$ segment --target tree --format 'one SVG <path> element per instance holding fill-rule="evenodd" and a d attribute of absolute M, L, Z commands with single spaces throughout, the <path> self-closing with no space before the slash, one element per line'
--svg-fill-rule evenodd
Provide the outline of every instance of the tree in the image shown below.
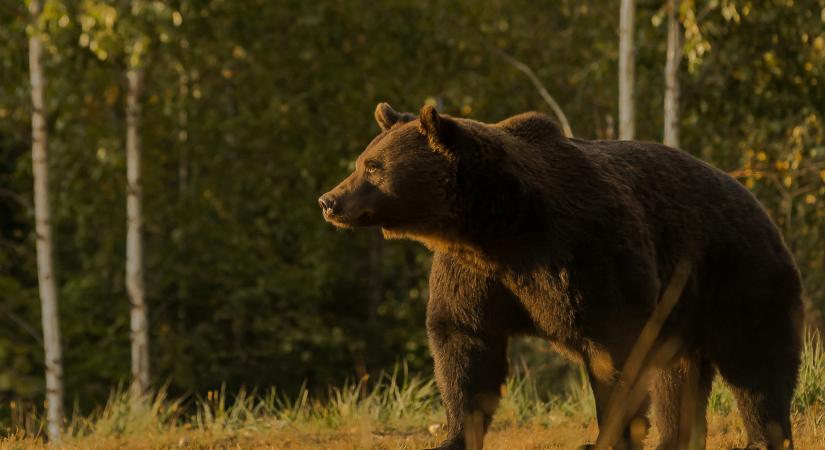
<path fill-rule="evenodd" d="M 634 138 L 635 132 L 635 118 L 634 95 L 635 73 L 634 26 L 635 5 L 634 0 L 622 0 L 620 8 L 619 47 L 619 138 L 623 140 L 630 140 Z"/>
<path fill-rule="evenodd" d="M 678 73 L 681 56 L 681 33 L 678 13 L 679 5 L 679 0 L 668 0 L 667 4 L 668 14 L 668 27 L 665 78 L 664 121 L 664 144 L 675 148 L 679 148 L 679 82 Z"/>
<path fill-rule="evenodd" d="M 140 99 L 143 75 L 140 59 L 140 55 L 143 44 L 139 38 L 132 43 L 127 59 L 127 75 L 128 87 L 126 101 L 126 124 L 127 128 L 126 145 L 127 185 L 127 222 L 126 275 L 127 292 L 130 303 L 130 324 L 132 391 L 133 399 L 139 399 L 147 393 L 149 388 L 149 343 L 147 310 L 144 292 L 142 228 L 143 224 L 142 205 L 141 160 L 141 143 L 139 129 L 141 114 L 141 106 Z"/>
<path fill-rule="evenodd" d="M 46 375 L 47 431 L 49 438 L 55 442 L 60 441 L 60 433 L 63 420 L 63 379 L 58 307 L 58 295 L 53 269 L 51 216 L 49 200 L 49 176 L 44 93 L 44 77 L 41 63 L 42 55 L 42 44 L 39 27 L 41 8 L 39 0 L 30 0 L 29 9 L 34 25 L 29 41 L 29 61 L 32 107 L 32 164 L 34 184 L 34 205 L 38 280 L 42 309 L 42 320 Z"/>

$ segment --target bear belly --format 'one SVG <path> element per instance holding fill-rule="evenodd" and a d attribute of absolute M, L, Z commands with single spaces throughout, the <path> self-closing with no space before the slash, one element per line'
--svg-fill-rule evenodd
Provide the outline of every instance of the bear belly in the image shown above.
<path fill-rule="evenodd" d="M 535 333 L 539 336 L 547 339 L 564 354 L 575 360 L 583 352 L 581 331 L 582 327 L 575 306 L 580 296 L 571 289 L 567 270 L 563 269 L 557 273 L 546 271 L 524 275 L 511 275 L 504 277 L 501 283 L 512 292 L 526 311 L 535 327 Z"/>

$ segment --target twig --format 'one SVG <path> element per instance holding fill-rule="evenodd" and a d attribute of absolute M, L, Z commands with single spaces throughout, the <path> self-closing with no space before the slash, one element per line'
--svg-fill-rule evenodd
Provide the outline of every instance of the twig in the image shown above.
<path fill-rule="evenodd" d="M 0 196 L 4 196 L 10 198 L 20 205 L 20 206 L 24 207 L 29 215 L 33 215 L 33 207 L 29 201 L 24 197 L 11 190 L 5 189 L 0 188 Z"/>
<path fill-rule="evenodd" d="M 645 380 L 644 372 L 655 359 L 666 359 L 672 357 L 678 347 L 678 341 L 668 341 L 659 345 L 657 349 L 652 353 L 655 344 L 658 340 L 661 329 L 679 299 L 691 273 L 691 265 L 689 260 L 682 260 L 676 267 L 667 287 L 660 300 L 641 332 L 627 359 L 610 399 L 605 427 L 600 432 L 596 448 L 601 449 L 608 448 L 616 442 L 623 428 L 627 412 L 634 410 L 632 403 L 639 403 L 638 393 Z M 648 358 L 653 354 L 656 358 Z M 660 364 L 664 361 L 654 361 Z"/>
<path fill-rule="evenodd" d="M 14 313 L 10 311 L 6 311 L 6 315 L 14 322 L 19 326 L 31 336 L 42 346 L 43 342 L 42 338 L 32 326 Z"/>
<path fill-rule="evenodd" d="M 550 107 L 560 122 L 565 136 L 569 138 L 573 137 L 572 131 L 566 116 L 558 104 L 549 93 L 530 67 L 506 53 L 498 47 L 488 45 L 489 50 L 512 65 L 527 76 L 544 100 Z"/>

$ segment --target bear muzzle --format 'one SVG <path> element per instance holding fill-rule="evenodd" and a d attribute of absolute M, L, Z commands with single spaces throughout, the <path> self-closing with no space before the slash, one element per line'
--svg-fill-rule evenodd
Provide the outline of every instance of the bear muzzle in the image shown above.
<path fill-rule="evenodd" d="M 327 194 L 321 196 L 318 200 L 319 205 L 326 216 L 327 211 L 333 212 L 336 204 L 335 200 Z"/>
<path fill-rule="evenodd" d="M 341 201 L 328 193 L 322 196 L 317 200 L 322 210 L 322 214 L 325 220 L 337 227 L 342 228 L 346 228 L 372 225 L 373 212 L 370 209 L 353 207 L 344 208 Z"/>

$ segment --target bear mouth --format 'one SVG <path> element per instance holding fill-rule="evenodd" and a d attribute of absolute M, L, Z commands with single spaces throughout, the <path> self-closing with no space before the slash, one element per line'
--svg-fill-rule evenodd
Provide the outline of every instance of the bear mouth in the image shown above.
<path fill-rule="evenodd" d="M 371 226 L 375 224 L 372 223 L 373 213 L 370 211 L 365 211 L 361 213 L 354 218 L 348 215 L 336 214 L 330 211 L 324 210 L 323 215 L 326 221 L 339 228 L 347 229 L 348 228 Z"/>
<path fill-rule="evenodd" d="M 329 223 L 333 225 L 338 228 L 350 228 L 351 226 L 345 218 L 340 215 L 333 213 L 330 209 L 325 209 L 322 214 L 325 220 Z"/>

